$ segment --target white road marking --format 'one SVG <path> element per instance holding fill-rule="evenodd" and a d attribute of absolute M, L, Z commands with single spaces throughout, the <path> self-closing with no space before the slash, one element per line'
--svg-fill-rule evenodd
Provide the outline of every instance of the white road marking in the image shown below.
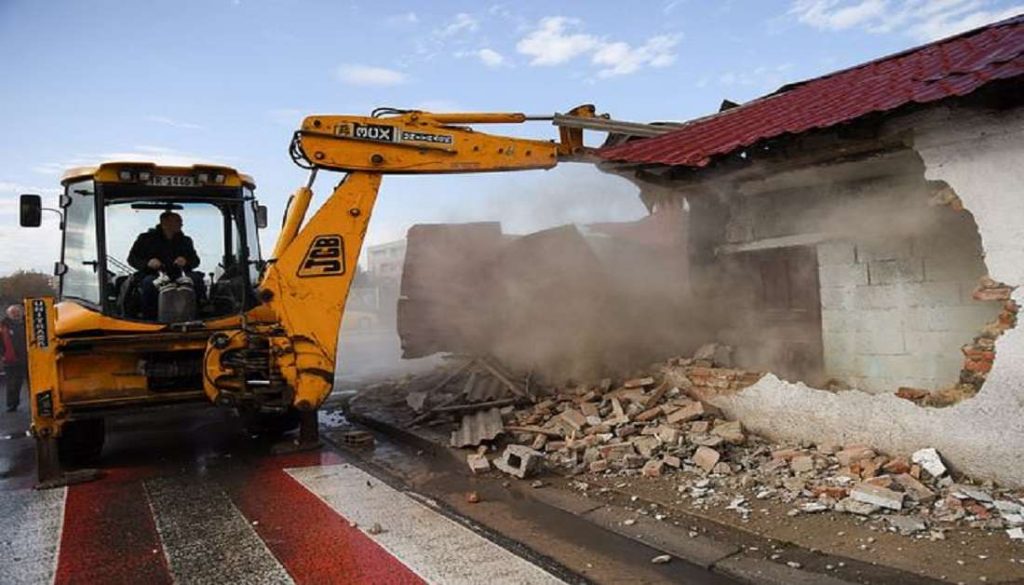
<path fill-rule="evenodd" d="M 292 584 L 293 580 L 222 489 L 214 483 L 185 478 L 163 478 L 144 482 L 157 529 L 176 584 L 203 584 L 244 583 L 248 585 L 265 584 Z"/>
<path fill-rule="evenodd" d="M 357 523 L 363 532 L 427 582 L 440 585 L 521 584 L 559 584 L 564 582 L 535 565 L 389 486 L 358 468 L 345 464 L 286 469 L 289 474 L 348 521 Z M 370 534 L 376 522 L 384 530 L 377 534 Z"/>
<path fill-rule="evenodd" d="M 52 583 L 55 575 L 67 492 L 67 488 L 45 490 L 22 490 L 0 491 L 0 583 L 14 585 Z"/>

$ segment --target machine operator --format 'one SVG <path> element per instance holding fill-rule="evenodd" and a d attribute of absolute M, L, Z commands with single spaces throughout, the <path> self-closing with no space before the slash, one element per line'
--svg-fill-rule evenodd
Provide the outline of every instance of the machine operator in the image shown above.
<path fill-rule="evenodd" d="M 194 270 L 200 265 L 200 260 L 194 248 L 192 239 L 184 234 L 182 230 L 183 221 L 180 215 L 172 211 L 164 211 L 159 217 L 159 224 L 138 236 L 129 253 L 128 262 L 132 267 L 144 275 L 141 281 L 141 300 L 143 314 L 146 319 L 157 319 L 159 293 L 154 283 L 162 272 L 175 279 L 183 274 L 192 280 L 197 299 L 202 299 L 205 293 L 202 273 Z"/>

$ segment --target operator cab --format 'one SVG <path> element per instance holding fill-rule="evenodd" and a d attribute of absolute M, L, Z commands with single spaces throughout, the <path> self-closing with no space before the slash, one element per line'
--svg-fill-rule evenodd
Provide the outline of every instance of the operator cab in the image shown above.
<path fill-rule="evenodd" d="M 225 166 L 172 167 L 145 163 L 105 163 L 97 167 L 73 169 L 62 177 L 63 242 L 61 259 L 55 271 L 60 278 L 60 298 L 116 318 L 169 323 L 202 320 L 242 313 L 256 304 L 254 290 L 263 266 L 260 256 L 258 229 L 266 226 L 266 209 L 258 205 L 254 195 L 255 185 L 251 178 Z M 145 266 L 148 259 L 128 258 L 139 237 L 160 240 L 161 216 L 172 214 L 181 218 L 182 234 L 190 239 L 199 262 L 196 266 L 189 265 L 185 273 L 172 263 L 160 264 L 159 269 Z M 161 295 L 181 284 L 192 296 L 167 295 L 176 299 L 172 310 L 164 310 L 162 297 L 160 314 L 146 308 L 145 287 L 152 287 L 155 276 Z M 40 212 L 22 198 L 22 224 L 30 223 Z"/>

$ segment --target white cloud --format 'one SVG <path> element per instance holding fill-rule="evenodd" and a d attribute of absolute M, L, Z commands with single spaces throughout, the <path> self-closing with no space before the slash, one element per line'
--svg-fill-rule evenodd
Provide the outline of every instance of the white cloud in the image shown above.
<path fill-rule="evenodd" d="M 800 22 L 822 30 L 846 30 L 855 28 L 874 33 L 886 33 L 899 30 L 919 40 L 930 41 L 962 32 L 1024 12 L 1024 3 L 1005 8 L 993 9 L 994 0 L 795 0 L 788 11 Z"/>
<path fill-rule="evenodd" d="M 584 55 L 590 55 L 591 64 L 599 68 L 597 75 L 602 78 L 631 74 L 645 67 L 667 67 L 674 63 L 676 58 L 675 49 L 682 36 L 678 34 L 664 34 L 651 37 L 638 47 L 623 41 L 610 41 L 579 31 L 581 24 L 579 20 L 560 16 L 543 18 L 534 29 L 527 33 L 516 45 L 517 52 L 531 57 L 530 64 L 534 66 L 549 66 L 562 64 Z"/>
<path fill-rule="evenodd" d="M 660 68 L 669 66 L 676 60 L 674 50 L 679 41 L 678 35 L 659 35 L 649 39 L 641 46 L 634 48 L 624 42 L 618 42 L 606 44 L 596 51 L 592 59 L 593 63 L 602 67 L 598 73 L 598 77 L 609 77 L 633 73 L 645 66 Z"/>
<path fill-rule="evenodd" d="M 204 129 L 204 127 L 200 125 L 188 122 L 178 120 L 163 116 L 150 115 L 145 118 L 149 121 L 181 129 L 198 130 Z"/>
<path fill-rule="evenodd" d="M 471 32 L 476 31 L 479 27 L 479 21 L 468 13 L 458 13 L 451 21 L 441 28 L 434 31 L 435 36 L 442 38 L 448 38 L 464 32 Z"/>
<path fill-rule="evenodd" d="M 402 72 L 390 69 L 356 64 L 347 64 L 339 66 L 335 73 L 341 81 L 349 85 L 358 86 L 390 86 L 399 85 L 407 81 L 407 76 Z"/>
<path fill-rule="evenodd" d="M 817 28 L 831 30 L 840 30 L 850 28 L 884 16 L 888 7 L 886 0 L 860 0 L 854 3 L 844 2 L 840 0 L 796 0 L 790 11 L 797 16 L 799 21 Z"/>
<path fill-rule="evenodd" d="M 476 57 L 487 67 L 496 68 L 506 64 L 506 61 L 503 55 L 489 48 L 483 48 L 475 52 Z"/>
<path fill-rule="evenodd" d="M 598 48 L 600 44 L 599 39 L 589 34 L 566 32 L 571 28 L 578 28 L 580 20 L 560 17 L 546 17 L 541 20 L 537 28 L 530 32 L 517 43 L 516 48 L 518 52 L 531 57 L 531 65 L 546 66 L 559 65 Z"/>

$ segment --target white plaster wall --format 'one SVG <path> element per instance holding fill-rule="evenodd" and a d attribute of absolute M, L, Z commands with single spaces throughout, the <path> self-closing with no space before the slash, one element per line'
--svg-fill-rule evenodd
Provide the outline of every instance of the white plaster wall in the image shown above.
<path fill-rule="evenodd" d="M 805 440 L 843 444 L 866 443 L 891 454 L 907 454 L 922 447 L 935 447 L 952 466 L 968 474 L 1014 486 L 1024 486 L 1024 326 L 1004 333 L 997 342 L 995 366 L 978 395 L 946 409 L 924 408 L 891 395 L 872 395 L 855 391 L 833 393 L 784 382 L 770 375 L 738 394 L 713 399 L 717 405 L 755 431 L 783 440 Z M 926 179 L 947 181 L 974 216 L 980 232 L 989 274 L 995 279 L 1017 287 L 1024 283 L 1024 163 L 1024 112 L 1016 111 L 988 114 L 936 110 L 914 121 L 914 146 L 926 165 Z M 1024 288 L 1015 290 L 1015 300 L 1024 306 Z"/>

